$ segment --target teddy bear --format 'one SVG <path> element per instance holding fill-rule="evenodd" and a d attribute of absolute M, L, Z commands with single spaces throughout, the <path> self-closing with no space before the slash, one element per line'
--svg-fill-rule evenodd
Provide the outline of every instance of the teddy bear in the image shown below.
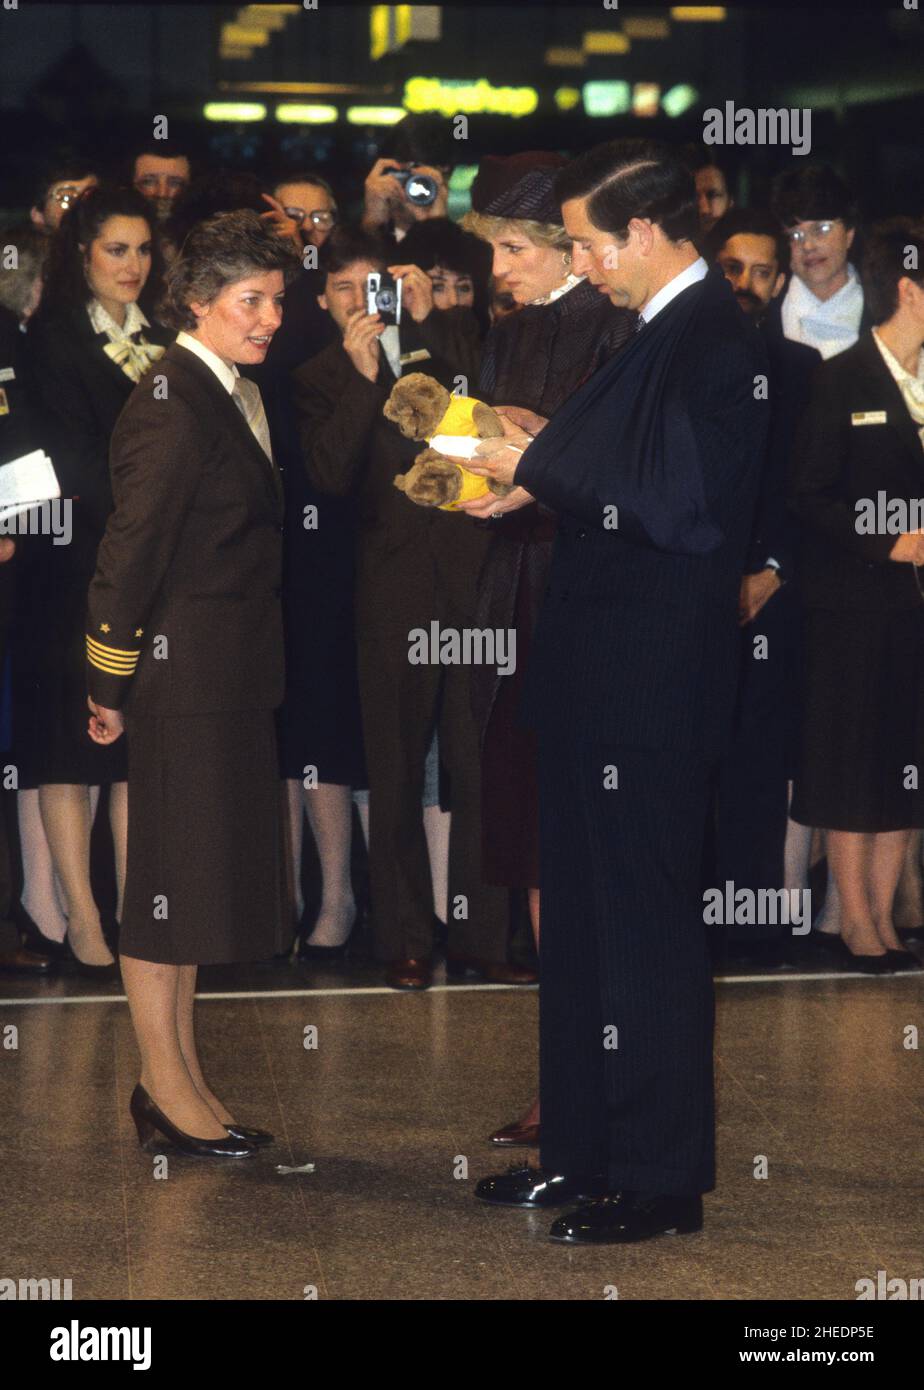
<path fill-rule="evenodd" d="M 384 416 L 395 424 L 406 438 L 440 444 L 438 448 L 430 447 L 418 455 L 409 471 L 395 477 L 394 485 L 416 504 L 448 510 L 456 509 L 460 503 L 475 500 L 490 493 L 500 497 L 508 495 L 512 488 L 471 472 L 460 459 L 471 456 L 472 445 L 480 439 L 502 437 L 504 432 L 500 418 L 491 407 L 471 397 L 453 395 L 435 379 L 421 373 L 411 373 L 396 382 L 384 407 Z"/>

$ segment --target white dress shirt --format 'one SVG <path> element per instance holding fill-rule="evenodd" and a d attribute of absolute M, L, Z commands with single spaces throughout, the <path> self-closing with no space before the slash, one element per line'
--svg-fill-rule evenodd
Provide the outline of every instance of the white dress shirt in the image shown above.
<path fill-rule="evenodd" d="M 672 279 L 655 294 L 641 312 L 640 316 L 646 324 L 672 300 L 685 289 L 703 279 L 708 273 L 708 265 L 703 257 L 698 257 L 695 261 Z"/>
<path fill-rule="evenodd" d="M 177 336 L 176 343 L 198 356 L 210 369 L 214 373 L 228 393 L 233 394 L 235 381 L 240 375 L 235 364 L 228 365 L 222 358 L 186 331 L 180 331 Z"/>

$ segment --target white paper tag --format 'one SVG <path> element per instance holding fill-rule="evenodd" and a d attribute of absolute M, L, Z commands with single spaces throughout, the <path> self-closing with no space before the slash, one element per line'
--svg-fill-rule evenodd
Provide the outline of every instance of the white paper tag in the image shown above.
<path fill-rule="evenodd" d="M 473 458 L 478 444 L 482 442 L 479 438 L 470 436 L 440 435 L 432 436 L 429 446 L 436 451 L 449 457 L 469 460 Z"/>

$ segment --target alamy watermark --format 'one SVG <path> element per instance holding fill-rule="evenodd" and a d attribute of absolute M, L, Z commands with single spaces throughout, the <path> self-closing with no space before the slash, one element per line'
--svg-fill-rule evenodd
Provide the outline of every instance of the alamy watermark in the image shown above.
<path fill-rule="evenodd" d="M 703 143 L 707 145 L 769 145 L 790 146 L 793 155 L 802 156 L 809 154 L 811 149 L 811 110 L 807 108 L 736 108 L 734 102 L 730 100 L 725 102 L 723 109 L 716 107 L 706 109 L 703 113 Z"/>
<path fill-rule="evenodd" d="M 441 628 L 438 620 L 432 620 L 427 628 L 414 628 L 408 632 L 409 649 L 408 659 L 411 664 L 470 665 L 494 665 L 500 675 L 514 674 L 516 667 L 516 629 Z"/>
<path fill-rule="evenodd" d="M 723 887 L 710 888 L 703 893 L 703 920 L 706 925 L 791 925 L 793 935 L 806 935 L 812 927 L 811 889 L 762 889 L 736 888 L 733 880 L 727 880 Z"/>

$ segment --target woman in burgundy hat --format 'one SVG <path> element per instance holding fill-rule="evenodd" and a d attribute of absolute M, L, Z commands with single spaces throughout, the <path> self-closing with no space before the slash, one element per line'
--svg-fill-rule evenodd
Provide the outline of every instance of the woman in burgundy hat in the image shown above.
<path fill-rule="evenodd" d="M 508 157 L 486 156 L 471 189 L 472 208 L 462 225 L 491 244 L 496 287 L 511 294 L 520 308 L 496 322 L 487 341 L 478 394 L 501 408 L 520 426 L 535 434 L 580 384 L 622 345 L 635 330 L 636 314 L 615 307 L 586 280 L 571 273 L 570 245 L 553 192 L 554 177 L 567 160 L 550 152 L 527 152 Z M 516 723 L 516 713 L 539 603 L 546 582 L 556 524 L 555 513 L 535 502 L 504 514 L 516 498 L 502 500 L 492 497 L 464 505 L 472 516 L 490 518 L 495 534 L 479 581 L 478 627 L 516 630 L 516 672 L 503 678 L 492 666 L 473 667 L 473 699 L 482 739 L 483 835 L 483 876 L 488 883 L 527 889 L 531 922 L 539 946 L 539 861 L 538 796 L 533 735 Z M 520 1119 L 490 1136 L 499 1145 L 537 1145 L 539 1137 L 539 1104 L 537 1099 Z"/>

